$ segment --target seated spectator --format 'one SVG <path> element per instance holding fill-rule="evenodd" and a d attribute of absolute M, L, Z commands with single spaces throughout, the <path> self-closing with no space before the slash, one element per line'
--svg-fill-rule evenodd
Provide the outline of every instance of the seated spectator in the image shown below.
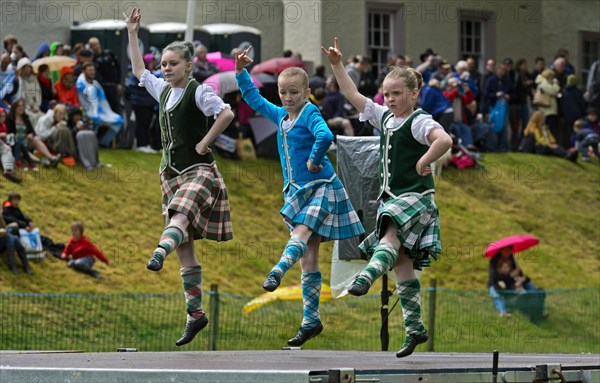
<path fill-rule="evenodd" d="M 488 284 L 489 293 L 500 316 L 505 317 L 510 316 L 506 306 L 506 302 L 501 293 L 504 291 L 532 291 L 538 289 L 528 277 L 526 277 L 513 256 L 511 247 L 506 247 L 499 250 L 494 257 L 490 259 L 489 267 Z"/>
<path fill-rule="evenodd" d="M 38 149 L 49 161 L 48 166 L 54 167 L 60 162 L 60 155 L 53 155 L 41 139 L 36 136 L 32 125 L 27 114 L 26 114 L 23 100 L 17 100 L 12 105 L 7 120 L 7 131 L 8 129 L 7 142 L 12 145 L 13 153 L 17 166 L 24 166 L 20 159 L 26 160 L 35 172 L 36 169 L 35 160 L 30 153 L 30 149 Z"/>
<path fill-rule="evenodd" d="M 75 85 L 73 68 L 69 67 L 63 67 L 60 71 L 59 81 L 54 85 L 56 94 L 56 98 L 58 102 L 61 102 L 67 105 L 70 105 L 78 107 L 80 106 Z"/>
<path fill-rule="evenodd" d="M 28 231 L 32 231 L 35 227 L 31 218 L 23 213 L 19 207 L 21 200 L 21 195 L 17 192 L 11 192 L 8 196 L 7 200 L 3 202 L 3 207 L 2 216 L 6 224 L 9 225 L 12 223 L 16 223 L 19 229 L 24 229 Z"/>
<path fill-rule="evenodd" d="M 58 104 L 52 109 L 48 110 L 46 114 L 39 119 L 35 129 L 36 136 L 40 137 L 50 150 L 56 153 L 60 153 L 64 157 L 71 157 L 75 158 L 77 154 L 75 144 L 70 130 L 65 119 L 66 115 L 66 108 L 65 104 Z"/>
<path fill-rule="evenodd" d="M 580 119 L 580 120 L 575 121 L 573 128 L 574 128 L 575 140 L 575 148 L 578 150 L 582 157 L 582 161 L 589 161 L 590 159 L 589 151 L 593 152 L 596 157 L 600 158 L 599 148 L 600 136 L 599 134 L 595 132 L 590 128 L 586 128 L 584 120 Z"/>
<path fill-rule="evenodd" d="M 598 111 L 594 108 L 593 107 L 589 107 L 586 111 L 586 117 L 584 118 L 585 128 L 587 128 L 591 129 L 596 133 L 600 135 L 600 123 L 598 117 Z"/>
<path fill-rule="evenodd" d="M 127 82 L 127 92 L 135 118 L 135 133 L 136 143 L 135 150 L 142 152 L 152 154 L 158 152 L 150 146 L 152 124 L 155 113 L 158 109 L 158 104 L 155 99 L 151 96 L 145 88 L 138 85 L 139 81 L 132 73 Z M 146 69 L 152 73 L 154 69 L 154 59 L 153 54 L 149 53 L 143 56 Z"/>
<path fill-rule="evenodd" d="M 8 109 L 9 104 L 15 91 L 14 86 L 15 72 L 11 64 L 11 60 L 9 52 L 4 52 L 0 57 L 0 108 Z"/>
<path fill-rule="evenodd" d="M 8 266 L 13 273 L 18 274 L 19 272 L 15 262 L 15 251 L 21 261 L 24 273 L 32 274 L 28 261 L 26 251 L 19 239 L 18 236 L 11 234 L 6 223 L 2 217 L 3 213 L 3 209 L 0 204 L 0 253 L 6 250 Z"/>
<path fill-rule="evenodd" d="M 80 76 L 83 70 L 83 65 L 88 62 L 93 62 L 93 51 L 86 49 L 80 49 L 76 55 L 76 63 L 73 67 L 73 74 L 75 81 Z M 100 75 L 96 74 L 96 79 L 98 79 Z"/>
<path fill-rule="evenodd" d="M 76 84 L 79 102 L 87 116 L 92 120 L 101 145 L 107 147 L 111 145 L 113 138 L 115 138 L 123 125 L 123 118 L 112 110 L 108 102 L 104 91 L 99 82 L 95 80 L 96 70 L 93 62 L 88 62 L 83 65 L 83 71 L 77 80 Z"/>
<path fill-rule="evenodd" d="M 340 134 L 348 136 L 354 136 L 354 132 L 351 121 L 347 118 L 345 107 L 344 109 L 345 98 L 342 94 L 336 81 L 334 76 L 330 76 L 326 82 L 326 90 L 324 99 L 320 103 L 319 108 L 324 119 L 332 132 L 336 135 Z"/>
<path fill-rule="evenodd" d="M 557 144 L 555 139 L 550 130 L 545 123 L 545 118 L 544 113 L 538 110 L 533 113 L 524 132 L 525 137 L 533 135 L 535 142 L 535 152 L 538 154 L 557 156 L 575 162 L 577 159 L 578 152 L 576 150 L 569 152 L 565 149 Z"/>
<path fill-rule="evenodd" d="M 37 76 L 41 91 L 41 101 L 40 110 L 44 113 L 48 111 L 51 107 L 51 104 L 54 103 L 55 95 L 54 97 L 55 92 L 52 81 L 50 77 L 50 72 L 48 64 L 43 64 L 38 67 L 38 72 Z"/>
<path fill-rule="evenodd" d="M 96 168 L 100 168 L 104 165 L 99 160 L 98 151 L 99 153 L 99 147 L 98 140 L 93 129 L 93 122 L 85 117 L 84 119 L 80 109 L 74 109 L 69 112 L 67 125 L 71 130 L 73 137 L 75 138 L 77 150 L 77 160 L 87 171 L 91 171 Z"/>
<path fill-rule="evenodd" d="M 84 231 L 84 226 L 82 222 L 76 221 L 71 224 L 71 228 L 72 236 L 69 241 L 60 258 L 68 261 L 67 265 L 74 270 L 85 273 L 97 279 L 101 276 L 99 271 L 92 269 L 95 262 L 95 256 L 107 265 L 109 265 L 109 261 L 106 257 L 87 237 L 83 235 Z"/>
<path fill-rule="evenodd" d="M 3 176 L 9 180 L 16 183 L 20 183 L 22 181 L 21 178 L 16 175 L 14 171 L 15 162 L 14 157 L 12 153 L 12 148 L 6 142 L 8 132 L 6 124 L 7 113 L 4 109 L 0 107 L 0 160 L 3 171 Z"/>

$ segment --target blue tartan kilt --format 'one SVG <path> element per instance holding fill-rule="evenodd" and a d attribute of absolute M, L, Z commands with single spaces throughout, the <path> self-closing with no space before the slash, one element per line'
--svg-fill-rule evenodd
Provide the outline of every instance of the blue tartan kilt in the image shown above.
<path fill-rule="evenodd" d="M 376 229 L 358 246 L 370 258 L 373 254 L 374 250 L 385 233 L 385 224 L 391 220 L 397 226 L 397 235 L 402 246 L 406 249 L 405 253 L 412 260 L 415 269 L 420 270 L 431 265 L 431 258 L 437 259 L 442 250 L 441 245 L 438 209 L 433 200 L 433 194 L 422 195 L 418 193 L 405 193 L 397 198 L 388 200 L 380 207 L 377 217 Z"/>
<path fill-rule="evenodd" d="M 285 203 L 280 212 L 291 231 L 298 223 L 307 226 L 314 232 L 322 237 L 322 241 L 338 240 L 350 238 L 364 233 L 365 231 L 359 218 L 352 205 L 340 180 L 336 176 L 330 181 L 326 181 L 311 183 L 299 188 L 290 185 L 288 190 L 285 194 Z"/>

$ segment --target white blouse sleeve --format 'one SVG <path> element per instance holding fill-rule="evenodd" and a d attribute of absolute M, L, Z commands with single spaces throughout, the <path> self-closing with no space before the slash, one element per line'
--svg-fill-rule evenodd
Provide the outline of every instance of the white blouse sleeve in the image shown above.
<path fill-rule="evenodd" d="M 211 87 L 204 84 L 197 87 L 195 95 L 196 104 L 201 111 L 207 116 L 212 116 L 216 119 L 221 111 L 224 109 L 231 109 L 230 105 L 223 102 L 223 101 L 214 91 Z"/>
<path fill-rule="evenodd" d="M 147 70 L 144 70 L 139 82 L 138 86 L 145 87 L 148 92 L 156 101 L 160 101 L 160 96 L 165 87 L 169 86 L 167 82 L 163 79 L 155 76 Z"/>
<path fill-rule="evenodd" d="M 443 129 L 441 125 L 433 119 L 431 115 L 425 115 L 421 114 L 416 116 L 413 121 L 411 128 L 412 133 L 414 138 L 419 142 L 424 145 L 431 146 L 431 142 L 427 138 L 431 130 L 438 128 Z"/>
<path fill-rule="evenodd" d="M 372 126 L 377 128 L 382 129 L 381 122 L 383 115 L 388 109 L 387 107 L 374 103 L 371 99 L 367 99 L 365 105 L 364 111 L 359 114 L 359 121 L 363 122 L 364 121 L 368 121 Z"/>

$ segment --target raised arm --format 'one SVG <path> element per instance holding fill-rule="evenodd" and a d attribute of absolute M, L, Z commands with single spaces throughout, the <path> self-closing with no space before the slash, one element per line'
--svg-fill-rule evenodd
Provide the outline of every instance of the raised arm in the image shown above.
<path fill-rule="evenodd" d="M 334 39 L 334 47 L 330 47 L 327 49 L 321 47 L 323 52 L 325 53 L 331 65 L 333 72 L 340 87 L 341 91 L 348 101 L 361 113 L 364 111 L 368 98 L 359 93 L 354 83 L 347 73 L 342 63 L 342 54 L 339 48 L 339 42 L 337 36 Z"/>
<path fill-rule="evenodd" d="M 135 77 L 139 80 L 141 77 L 145 69 L 143 58 L 138 45 L 138 33 L 140 25 L 141 16 L 141 12 L 139 8 L 134 8 L 128 17 L 124 12 L 125 21 L 127 26 L 132 67 L 132 71 Z"/>

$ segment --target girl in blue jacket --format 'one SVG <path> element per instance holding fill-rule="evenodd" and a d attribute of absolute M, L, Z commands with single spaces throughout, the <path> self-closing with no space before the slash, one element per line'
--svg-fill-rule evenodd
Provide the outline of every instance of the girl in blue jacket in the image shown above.
<path fill-rule="evenodd" d="M 286 272 L 299 260 L 302 268 L 301 280 L 304 309 L 303 321 L 296 336 L 288 340 L 289 346 L 299 346 L 321 333 L 323 327 L 319 315 L 319 304 L 322 280 L 318 265 L 318 252 L 321 241 L 346 239 L 364 233 L 364 229 L 348 198 L 345 189 L 336 175 L 326 153 L 334 138 L 317 107 L 309 102 L 308 76 L 302 68 L 288 68 L 278 75 L 279 96 L 283 105 L 279 108 L 262 97 L 244 67 L 253 61 L 248 55 L 252 47 L 240 53 L 236 53 L 236 78 L 245 102 L 256 111 L 266 117 L 278 126 L 277 137 L 279 154 L 284 180 L 283 188 L 285 203 L 280 212 L 291 231 L 291 236 L 278 263 L 272 268 L 263 284 L 264 290 L 275 291 Z"/>

